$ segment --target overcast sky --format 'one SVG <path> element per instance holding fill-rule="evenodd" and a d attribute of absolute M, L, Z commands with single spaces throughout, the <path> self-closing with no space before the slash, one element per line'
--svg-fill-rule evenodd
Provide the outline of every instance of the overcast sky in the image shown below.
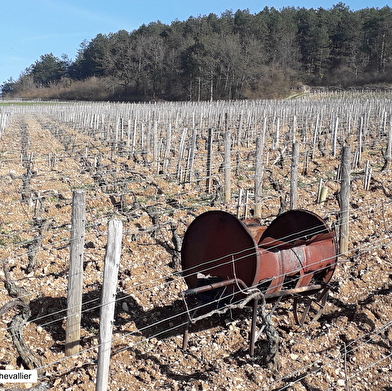
<path fill-rule="evenodd" d="M 169 24 L 176 19 L 182 21 L 191 16 L 207 15 L 212 12 L 219 16 L 226 10 L 249 9 L 252 14 L 259 12 L 266 6 L 275 8 L 279 10 L 284 7 L 297 7 L 329 9 L 339 1 L 317 0 L 277 0 L 270 2 L 263 0 L 244 0 L 240 1 L 226 0 L 167 1 L 162 0 L 35 0 L 1 0 L 0 13 L 0 85 L 11 77 L 16 81 L 22 72 L 44 54 L 52 53 L 59 58 L 65 53 L 73 60 L 81 43 L 85 40 L 89 41 L 100 33 L 106 34 L 124 29 L 130 31 L 137 29 L 141 25 L 159 20 L 164 23 Z M 386 0 L 375 0 L 370 4 L 360 0 L 354 0 L 345 3 L 352 11 L 369 7 L 381 8 L 387 5 Z"/>

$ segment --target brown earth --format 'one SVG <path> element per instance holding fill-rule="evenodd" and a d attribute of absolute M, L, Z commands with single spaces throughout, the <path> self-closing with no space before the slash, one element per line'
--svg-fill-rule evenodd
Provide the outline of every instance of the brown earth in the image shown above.
<path fill-rule="evenodd" d="M 93 177 L 96 170 L 83 162 L 67 143 L 55 137 L 54 128 L 66 129 L 79 151 L 97 142 L 65 124 L 57 124 L 47 116 L 17 114 L 0 139 L 1 243 L 0 253 L 13 281 L 30 293 L 31 318 L 22 334 L 32 353 L 42 361 L 40 381 L 49 383 L 55 390 L 95 390 L 100 294 L 103 273 L 108 219 L 121 218 L 125 226 L 113 336 L 109 390 L 328 390 L 392 390 L 392 274 L 390 241 L 392 180 L 390 170 L 382 170 L 383 158 L 380 151 L 372 149 L 363 153 L 362 161 L 371 160 L 373 175 L 369 191 L 363 189 L 363 167 L 353 171 L 351 189 L 350 254 L 341 257 L 333 278 L 329 301 L 320 319 L 300 327 L 294 325 L 291 300 L 280 303 L 271 315 L 279 335 L 278 369 L 269 370 L 263 361 L 266 345 L 265 336 L 261 335 L 253 358 L 248 354 L 251 310 L 247 308 L 208 318 L 193 326 L 187 351 L 182 349 L 182 325 L 186 320 L 183 303 L 178 294 L 186 289 L 178 264 L 173 264 L 175 246 L 170 223 L 174 223 L 180 238 L 193 218 L 208 209 L 224 209 L 236 214 L 236 205 L 213 204 L 195 184 L 180 185 L 164 176 L 157 176 L 152 169 L 126 157 L 110 158 L 110 149 L 99 147 L 105 153 L 101 163 L 105 170 L 106 184 L 99 186 Z M 87 214 L 81 353 L 71 358 L 64 356 L 65 322 L 72 188 L 86 188 Z M 339 160 L 321 156 L 309 163 L 307 176 L 300 175 L 299 206 L 319 214 L 332 226 L 339 210 L 336 195 L 340 185 L 332 179 Z M 268 188 L 263 204 L 262 225 L 268 224 L 277 214 L 281 205 L 279 197 L 288 192 L 287 182 L 291 163 L 286 159 L 283 166 L 271 165 L 269 176 L 281 189 Z M 1 317 L 0 369 L 23 369 L 7 328 L 17 309 L 12 309 Z M 34 152 L 34 165 L 30 188 L 38 201 L 21 201 L 22 178 L 27 169 L 21 164 L 22 127 L 27 130 L 29 137 L 28 152 Z M 44 232 L 33 270 L 27 274 L 28 246 L 39 230 L 34 221 L 50 218 L 50 227 Z M 126 209 L 118 210 L 108 195 L 119 195 L 113 183 L 124 176 L 130 179 L 125 197 Z M 318 184 L 317 176 L 330 172 L 327 201 L 320 205 L 315 203 Z M 237 178 L 236 187 L 251 187 L 253 176 L 246 174 Z M 11 300 L 2 282 L 0 286 L 0 301 L 3 305 Z M 53 167 L 48 164 L 48 154 L 54 154 L 58 157 Z M 6 389 L 18 388 L 10 383 Z"/>

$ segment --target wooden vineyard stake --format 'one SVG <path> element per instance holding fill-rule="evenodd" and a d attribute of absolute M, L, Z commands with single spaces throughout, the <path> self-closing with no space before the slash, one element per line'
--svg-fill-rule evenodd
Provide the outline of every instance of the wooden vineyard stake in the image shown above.
<path fill-rule="evenodd" d="M 370 161 L 368 160 L 366 160 L 365 166 L 364 183 L 364 190 L 368 191 L 370 189 L 370 185 L 372 173 L 372 169 L 370 165 Z"/>
<path fill-rule="evenodd" d="M 212 172 L 212 147 L 213 129 L 209 127 L 209 130 L 207 142 L 207 157 L 206 182 L 206 191 L 208 194 L 211 193 L 212 181 L 212 176 L 211 178 Z"/>
<path fill-rule="evenodd" d="M 194 163 L 197 145 L 197 131 L 195 127 L 193 127 L 192 132 L 192 140 L 191 147 L 189 151 L 189 157 L 188 161 L 189 161 L 187 173 L 189 182 L 193 182 L 194 170 Z"/>
<path fill-rule="evenodd" d="M 106 391 L 108 386 L 112 333 L 112 327 L 114 316 L 117 283 L 121 252 L 122 232 L 122 222 L 118 220 L 111 220 L 109 223 L 108 231 L 107 252 L 106 250 L 103 284 L 100 320 L 100 330 L 97 374 L 96 391 Z"/>
<path fill-rule="evenodd" d="M 359 151 L 355 151 L 353 154 L 352 164 L 352 168 L 357 169 L 359 164 Z"/>
<path fill-rule="evenodd" d="M 184 128 L 182 133 L 179 147 L 178 156 L 177 169 L 176 176 L 179 181 L 181 181 L 181 176 L 182 170 L 181 163 L 183 158 L 185 146 L 185 141 L 187 133 L 188 128 Z"/>
<path fill-rule="evenodd" d="M 304 164 L 303 168 L 302 173 L 303 176 L 307 176 L 308 175 L 309 163 L 309 151 L 307 151 L 309 150 L 305 151 Z"/>
<path fill-rule="evenodd" d="M 348 251 L 349 227 L 349 212 L 350 184 L 350 173 L 351 169 L 350 164 L 350 147 L 347 146 L 342 148 L 341 167 L 341 187 L 339 195 L 340 205 L 340 242 L 339 240 L 340 248 L 340 254 L 346 254 Z"/>
<path fill-rule="evenodd" d="M 136 143 L 137 133 L 137 121 L 135 118 L 134 123 L 133 131 L 132 144 L 132 154 L 136 153 L 135 152 Z"/>
<path fill-rule="evenodd" d="M 254 198 L 255 202 L 254 211 L 254 218 L 261 218 L 261 198 L 262 192 L 263 166 L 263 161 L 264 139 L 264 131 L 263 134 L 258 137 L 256 141 L 256 165 L 255 172 L 254 187 L 255 185 L 254 192 Z"/>
<path fill-rule="evenodd" d="M 246 190 L 245 200 L 244 213 L 244 219 L 247 219 L 248 218 L 249 210 L 249 198 L 250 194 L 249 190 Z"/>
<path fill-rule="evenodd" d="M 225 132 L 224 138 L 225 136 L 224 144 L 225 142 L 224 151 L 224 199 L 226 204 L 230 202 L 231 196 L 231 132 L 227 129 Z"/>
<path fill-rule="evenodd" d="M 338 130 L 339 118 L 337 117 L 333 126 L 332 143 L 332 156 L 334 157 L 336 156 L 337 142 Z"/>
<path fill-rule="evenodd" d="M 358 155 L 357 164 L 360 164 L 361 162 L 362 153 L 363 149 L 362 142 L 363 144 L 363 134 L 364 120 L 362 116 L 360 119 L 360 124 L 358 132 Z"/>
<path fill-rule="evenodd" d="M 166 145 L 164 157 L 163 166 L 163 173 L 167 173 L 169 169 L 170 160 L 171 148 L 171 138 L 172 132 L 171 125 L 169 122 L 166 136 Z"/>
<path fill-rule="evenodd" d="M 70 262 L 67 301 L 67 316 L 66 329 L 65 352 L 66 356 L 70 356 L 79 352 L 81 311 L 82 301 L 83 267 L 83 257 L 85 229 L 85 192 L 82 190 L 77 190 L 73 192 L 72 214 L 71 243 L 70 248 Z"/>
<path fill-rule="evenodd" d="M 299 153 L 299 146 L 297 142 L 294 142 L 293 145 L 292 159 L 291 170 L 290 193 L 290 209 L 296 209 L 297 207 L 298 191 L 298 175 Z"/>
<path fill-rule="evenodd" d="M 390 125 L 388 135 L 388 139 L 386 151 L 385 156 L 385 163 L 383 169 L 383 170 L 388 169 L 390 168 L 392 157 L 392 117 L 391 115 L 390 121 Z"/>
<path fill-rule="evenodd" d="M 114 146 L 116 150 L 118 144 L 119 138 L 119 133 L 120 121 L 120 117 L 118 117 L 116 121 L 115 130 L 115 131 L 114 138 L 115 136 L 114 142 Z"/>
<path fill-rule="evenodd" d="M 153 146 L 153 163 L 157 163 L 158 161 L 158 121 L 154 121 L 153 132 L 152 136 Z"/>
<path fill-rule="evenodd" d="M 312 149 L 311 158 L 314 159 L 315 155 L 316 146 L 318 138 L 318 133 L 320 118 L 319 114 L 317 114 L 315 127 L 313 136 L 313 140 Z"/>
<path fill-rule="evenodd" d="M 277 150 L 279 147 L 280 129 L 280 119 L 279 116 L 276 120 L 276 129 L 273 141 L 273 150 Z"/>
<path fill-rule="evenodd" d="M 240 187 L 239 191 L 237 203 L 237 218 L 242 218 L 241 211 L 242 202 L 243 194 L 243 189 L 241 188 Z"/>
<path fill-rule="evenodd" d="M 292 142 L 295 143 L 296 141 L 297 125 L 297 118 L 294 114 L 292 128 Z"/>
<path fill-rule="evenodd" d="M 131 128 L 131 122 L 132 121 L 128 120 L 127 125 L 127 130 L 126 147 L 129 152 L 130 144 Z"/>
<path fill-rule="evenodd" d="M 237 133 L 237 146 L 239 146 L 241 142 L 242 132 L 243 114 L 243 112 L 241 112 L 239 116 L 238 126 Z"/>

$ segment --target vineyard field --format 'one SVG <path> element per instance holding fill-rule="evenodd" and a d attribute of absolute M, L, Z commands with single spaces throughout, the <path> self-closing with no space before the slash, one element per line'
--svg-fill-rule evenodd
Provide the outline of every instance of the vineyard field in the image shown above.
<path fill-rule="evenodd" d="M 0 251 L 3 267 L 0 273 L 0 369 L 22 369 L 27 365 L 14 341 L 11 332 L 22 308 L 28 308 L 28 318 L 20 331 L 24 344 L 22 348 L 38 370 L 41 385 L 53 390 L 95 390 L 96 385 L 102 284 L 109 221 L 119 220 L 124 224 L 115 309 L 108 390 L 264 390 L 319 391 L 323 390 L 390 391 L 392 382 L 392 154 L 392 96 L 373 93 L 334 93 L 310 95 L 291 100 L 259 101 L 116 103 L 62 102 L 0 105 Z M 189 224 L 202 213 L 209 210 L 223 210 L 241 218 L 255 217 L 266 226 L 280 213 L 289 210 L 291 203 L 292 152 L 294 143 L 300 147 L 295 207 L 315 212 L 340 234 L 340 168 L 342 147 L 349 146 L 351 160 L 348 252 L 341 254 L 331 284 L 328 302 L 321 317 L 300 327 L 293 322 L 292 299 L 265 306 L 279 336 L 279 349 L 276 368 L 270 368 L 264 360 L 268 342 L 263 332 L 257 342 L 254 357 L 248 355 L 251 308 L 236 309 L 204 319 L 191 327 L 188 349 L 182 349 L 183 330 L 187 320 L 187 310 L 180 294 L 188 288 L 182 275 L 180 256 L 182 238 Z M 65 341 L 70 253 L 72 199 L 74 190 L 84 190 L 86 198 L 86 213 L 83 261 L 83 294 L 80 351 L 72 357 L 65 356 Z M 326 199 L 319 203 L 320 186 L 324 188 Z M 20 389 L 20 385 L 4 384 L 5 390 Z M 17 298 L 25 304 L 11 305 Z M 10 284 L 17 288 L 13 295 Z"/>

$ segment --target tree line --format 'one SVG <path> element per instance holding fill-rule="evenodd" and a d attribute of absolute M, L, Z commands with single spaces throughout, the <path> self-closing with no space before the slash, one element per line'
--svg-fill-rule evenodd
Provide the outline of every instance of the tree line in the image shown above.
<path fill-rule="evenodd" d="M 392 83 L 392 11 L 389 6 L 353 11 L 342 2 L 329 9 L 310 9 L 289 7 L 279 10 L 267 7 L 253 15 L 248 10 L 226 11 L 219 16 L 212 14 L 189 18 L 185 21 L 174 20 L 170 25 L 156 21 L 130 32 L 123 30 L 108 34 L 99 34 L 89 42 L 82 42 L 75 60 L 70 60 L 65 54 L 60 60 L 51 53 L 44 55 L 21 74 L 17 81 L 10 79 L 2 85 L 3 95 L 42 94 L 44 90 L 60 94 L 59 98 L 92 99 L 134 100 L 201 100 L 257 98 L 272 98 L 284 96 L 292 89 L 302 85 L 345 87 Z"/>

